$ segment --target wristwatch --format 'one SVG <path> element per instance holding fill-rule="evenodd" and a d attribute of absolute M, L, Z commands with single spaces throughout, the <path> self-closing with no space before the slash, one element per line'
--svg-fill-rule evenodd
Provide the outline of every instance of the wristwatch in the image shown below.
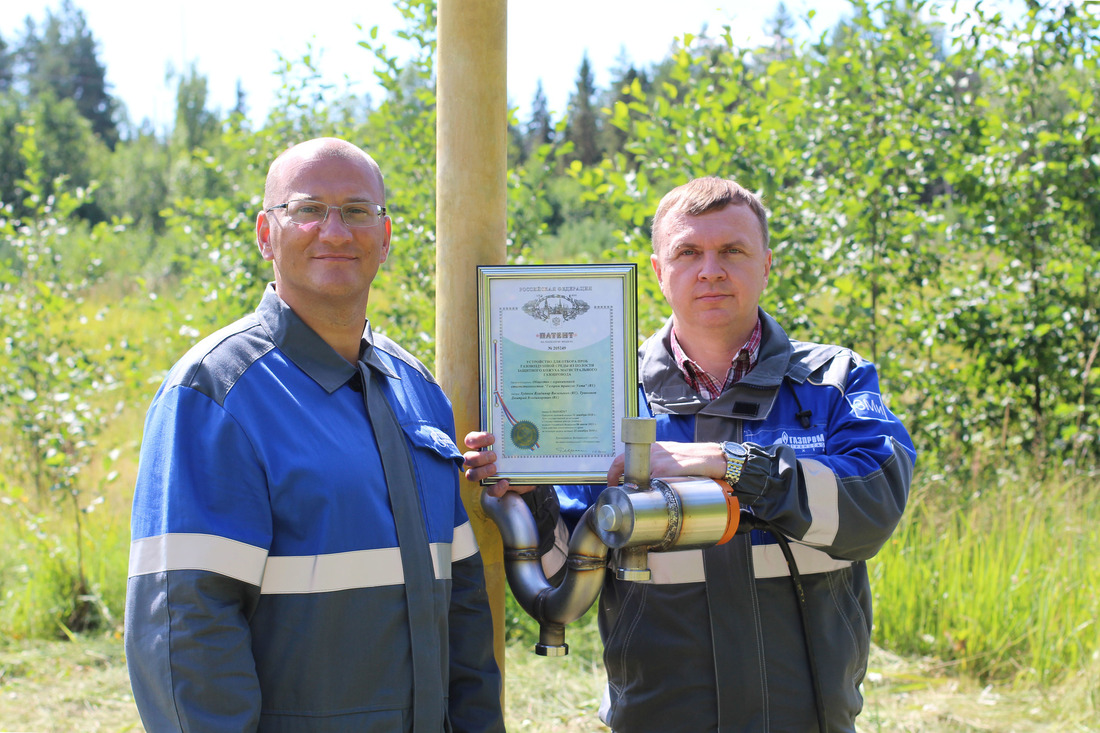
<path fill-rule="evenodd" d="M 726 461 L 726 467 L 724 479 L 731 487 L 738 483 L 743 467 L 749 455 L 745 446 L 740 443 L 729 441 L 721 444 Z"/>

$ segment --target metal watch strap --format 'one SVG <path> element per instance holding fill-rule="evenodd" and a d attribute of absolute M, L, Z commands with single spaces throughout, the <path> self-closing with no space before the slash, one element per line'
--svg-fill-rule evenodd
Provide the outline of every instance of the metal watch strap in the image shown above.
<path fill-rule="evenodd" d="M 722 446 L 726 461 L 726 467 L 724 477 L 725 481 L 732 487 L 738 483 L 745 462 L 747 458 L 747 452 L 741 444 L 730 442 L 724 442 Z"/>

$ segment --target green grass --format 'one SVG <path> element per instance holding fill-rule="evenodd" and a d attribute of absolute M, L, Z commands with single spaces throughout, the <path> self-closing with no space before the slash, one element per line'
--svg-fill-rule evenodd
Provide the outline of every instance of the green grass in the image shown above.
<path fill-rule="evenodd" d="M 565 640 L 569 647 L 569 654 L 562 657 L 545 657 L 537 655 L 534 650 L 539 628 L 519 607 L 508 592 L 506 602 L 507 642 L 505 660 L 506 691 L 505 698 L 505 722 L 507 731 L 570 733 L 608 730 L 598 721 L 598 711 L 606 683 L 602 662 L 602 649 L 595 618 L 595 605 L 583 617 L 567 628 Z"/>
<path fill-rule="evenodd" d="M 931 490 L 919 491 L 895 536 L 871 564 L 875 602 L 876 642 L 901 654 L 931 654 L 983 679 L 1049 683 L 1086 668 L 1100 652 L 1100 494 L 1095 475 L 1053 479 L 1041 486 L 1023 487 L 1013 481 L 976 495 L 957 506 L 938 507 Z"/>
<path fill-rule="evenodd" d="M 129 544 L 128 505 L 111 507 L 106 501 L 83 513 L 83 574 L 86 585 L 81 588 L 76 549 L 76 533 L 71 519 L 48 508 L 35 511 L 24 499 L 0 495 L 0 535 L 5 538 L 5 552 L 0 559 L 0 635 L 13 639 L 68 637 L 73 628 L 116 628 L 121 622 L 124 604 Z"/>
<path fill-rule="evenodd" d="M 936 495 L 966 495 L 932 480 L 915 492 L 905 519 L 889 543 L 870 564 L 875 602 L 875 643 L 896 653 L 935 657 L 981 679 L 1010 681 L 1017 685 L 1054 683 L 1091 667 L 1100 651 L 1100 490 L 1094 476 L 1061 478 L 1025 489 L 1010 481 L 960 501 L 936 500 Z M 0 530 L 7 549 L 0 558 L 0 633 L 16 638 L 57 638 L 74 608 L 75 534 L 71 512 L 64 503 L 36 508 L 26 493 L 0 484 Z M 101 435 L 100 444 L 122 453 L 114 460 L 94 459 L 85 472 L 97 489 L 82 492 L 83 506 L 95 509 L 83 514 L 85 575 L 91 602 L 103 625 L 119 624 L 123 610 L 128 546 L 128 518 L 140 420 L 136 408 L 118 417 L 118 428 Z M 533 644 L 535 628 L 516 607 L 509 607 L 509 642 Z M 570 628 L 571 647 L 577 632 Z"/>

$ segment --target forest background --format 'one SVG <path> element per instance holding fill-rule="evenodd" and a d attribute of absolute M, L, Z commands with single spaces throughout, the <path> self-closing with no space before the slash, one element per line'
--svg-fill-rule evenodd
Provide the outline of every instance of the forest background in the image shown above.
<path fill-rule="evenodd" d="M 955 676 L 1032 701 L 1002 725 L 980 730 L 1095 730 L 1100 712 L 1100 358 L 1100 24 L 1095 3 L 1025 2 L 1016 15 L 976 8 L 955 24 L 937 22 L 936 5 L 918 0 L 853 0 L 845 20 L 816 39 L 795 40 L 792 19 L 780 5 L 762 47 L 737 47 L 728 29 L 677 38 L 659 64 L 614 69 L 610 86 L 599 90 L 585 58 L 566 115 L 554 120 L 540 91 L 523 121 L 514 109 L 509 120 L 508 262 L 638 262 L 640 337 L 652 333 L 668 313 L 648 267 L 650 217 L 662 193 L 694 176 L 721 174 L 762 193 L 770 210 L 775 266 L 763 304 L 795 337 L 847 345 L 879 364 L 883 391 L 912 434 L 920 456 L 909 509 L 894 538 L 872 563 L 876 650 L 933 665 L 936 683 Z M 374 101 L 323 83 L 309 56 L 283 60 L 278 103 L 262 125 L 248 122 L 240 105 L 226 114 L 208 108 L 206 79 L 193 71 L 178 76 L 176 124 L 163 133 L 129 123 L 106 87 L 94 40 L 78 7 L 66 0 L 16 39 L 0 39 L 0 591 L 0 692 L 13 696 L 32 669 L 16 652 L 58 640 L 106 643 L 117 661 L 129 546 L 129 511 L 144 409 L 170 365 L 197 339 L 253 309 L 270 272 L 254 248 L 253 226 L 268 162 L 290 143 L 325 134 L 363 143 L 386 171 L 395 247 L 372 293 L 371 323 L 433 365 L 435 325 L 435 2 L 397 0 L 412 53 L 399 58 L 367 28 L 361 41 L 385 94 Z M 512 602 L 508 605 L 509 645 L 527 649 L 536 632 Z M 598 674 L 598 645 L 588 616 L 581 624 L 588 674 Z M 898 682 L 902 691 L 933 684 L 918 677 Z M 576 703 L 591 724 L 597 700 Z M 15 710 L 0 703 L 0 727 Z"/>

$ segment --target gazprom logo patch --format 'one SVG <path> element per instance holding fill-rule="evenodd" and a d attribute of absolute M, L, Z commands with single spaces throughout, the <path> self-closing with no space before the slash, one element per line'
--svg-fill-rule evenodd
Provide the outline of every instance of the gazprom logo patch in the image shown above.
<path fill-rule="evenodd" d="M 819 453 L 824 451 L 825 447 L 825 440 L 824 433 L 811 434 L 807 433 L 791 434 L 784 430 L 775 442 L 789 446 L 799 453 Z"/>
<path fill-rule="evenodd" d="M 856 393 L 848 394 L 846 398 L 854 414 L 861 418 L 870 419 L 887 419 L 888 413 L 882 401 L 881 395 L 871 392 L 858 392 Z"/>

